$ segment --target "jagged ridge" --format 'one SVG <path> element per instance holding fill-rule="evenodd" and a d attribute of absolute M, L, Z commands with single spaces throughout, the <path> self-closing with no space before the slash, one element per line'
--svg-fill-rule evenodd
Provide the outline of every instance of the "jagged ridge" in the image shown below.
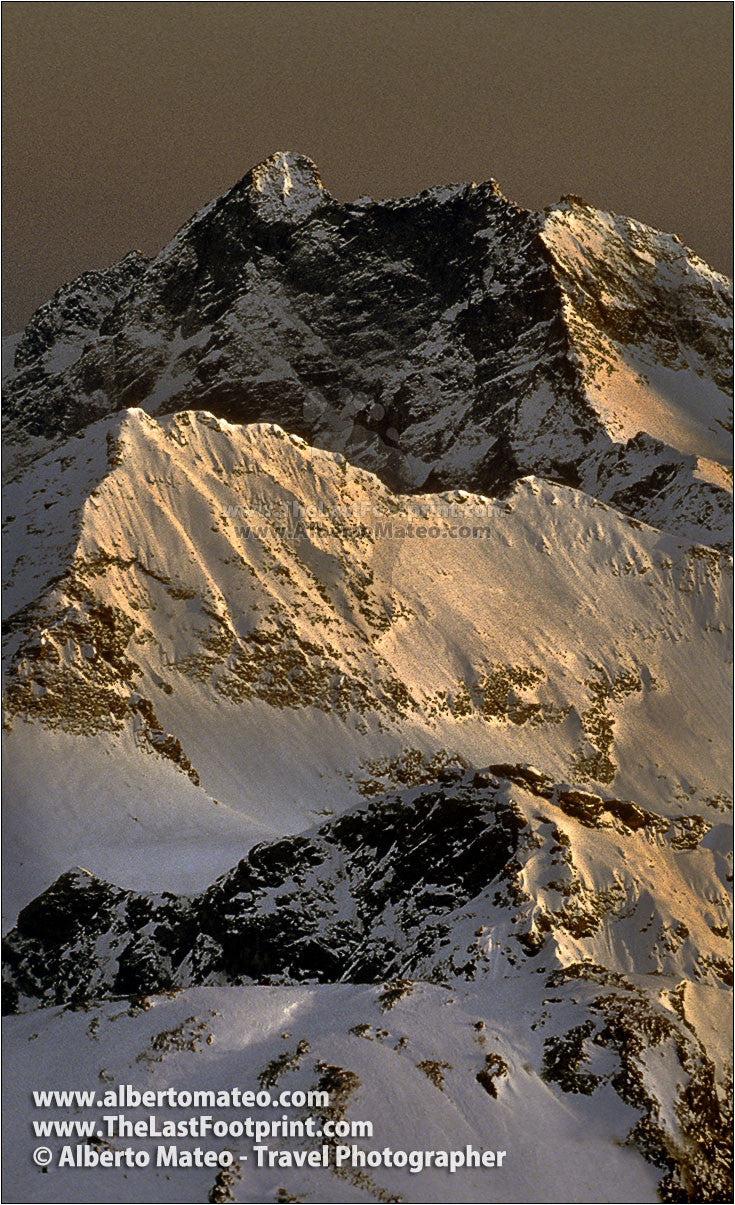
<path fill-rule="evenodd" d="M 495 1023 L 503 980 L 540 973 L 552 993 L 536 1003 L 533 1027 L 545 1027 L 540 1076 L 565 1093 L 591 1096 L 608 1084 L 639 1116 L 628 1137 L 664 1173 L 659 1190 L 663 1200 L 705 1200 L 729 1187 L 728 1081 L 707 1052 L 709 1023 L 728 1008 L 730 917 L 725 860 L 699 846 L 708 827 L 696 816 L 674 824 L 627 801 L 613 800 L 560 785 L 530 766 L 495 765 L 480 773 L 445 772 L 441 782 L 353 809 L 308 834 L 257 847 L 229 873 L 195 899 L 157 898 L 120 890 L 80 870 L 68 873 L 22 911 L 5 944 L 6 1006 L 70 1003 L 79 1008 L 107 996 L 130 996 L 138 1009 L 150 1006 L 147 996 L 204 983 L 382 982 L 381 1007 L 388 1011 L 421 980 L 444 984 L 495 983 Z M 492 1050 L 476 1079 L 494 1099 L 510 1067 Z M 692 1023 L 686 986 L 694 981 L 709 996 L 708 1023 Z M 303 1039 L 294 1055 L 272 1064 L 269 1083 L 302 1060 L 310 1045 Z M 424 1071 L 440 1088 L 449 1063 L 425 1062 Z M 676 1069 L 673 1079 L 648 1066 L 652 1058 Z M 362 1022 L 349 1032 L 373 1041 L 372 1027 Z"/>
<path fill-rule="evenodd" d="M 627 963 L 635 973 L 677 975 L 731 987 L 729 898 L 716 854 L 697 850 L 709 827 L 700 816 L 671 821 L 628 801 L 610 800 L 554 781 L 530 766 L 500 764 L 479 772 L 446 769 L 440 783 L 389 796 L 330 820 L 315 831 L 255 847 L 238 865 L 195 899 L 157 898 L 115 888 L 84 871 L 70 871 L 22 911 L 5 947 L 9 1000 L 76 1003 L 110 995 L 141 995 L 206 983 L 377 982 L 396 976 L 434 981 L 492 974 L 544 951 L 546 964 L 560 966 L 589 961 L 615 972 Z M 657 875 L 666 872 L 664 889 L 642 867 L 652 846 L 657 850 Z M 705 893 L 710 905 L 701 918 L 699 891 Z"/>
<path fill-rule="evenodd" d="M 302 156 L 278 153 L 197 214 L 153 261 L 130 258 L 99 281 L 81 278 L 35 315 L 19 342 L 5 402 L 9 436 L 22 460 L 36 445 L 33 439 L 65 436 L 113 409 L 139 405 L 154 413 L 200 406 L 233 422 L 272 421 L 350 457 L 401 489 L 470 488 L 493 494 L 529 472 L 576 484 L 634 516 L 703 542 L 728 543 L 729 478 L 715 462 L 729 459 L 731 314 L 729 285 L 674 238 L 570 199 L 535 215 L 506 200 L 494 182 L 428 190 L 412 199 L 339 204 L 326 192 L 312 163 Z M 67 294 L 88 298 L 70 307 Z"/>
<path fill-rule="evenodd" d="M 580 782 L 613 783 L 669 808 L 696 795 L 701 810 L 719 809 L 726 784 L 719 761 L 701 765 L 702 741 L 719 750 L 714 717 L 727 680 L 729 560 L 709 549 L 695 548 L 636 523 L 570 488 L 524 478 L 503 501 L 457 494 L 396 497 L 375 477 L 272 426 L 234 427 L 207 414 L 182 413 L 159 422 L 135 410 L 101 422 L 37 468 L 7 493 L 9 527 L 6 590 L 7 724 L 21 718 L 80 735 L 133 731 L 142 748 L 172 758 L 197 783 L 233 764 L 225 799 L 238 805 L 254 771 L 248 743 L 231 747 L 235 716 L 251 716 L 254 740 L 264 730 L 275 736 L 278 713 L 305 713 L 316 735 L 340 726 L 347 739 L 400 773 L 401 750 L 417 748 L 428 760 L 448 749 L 477 763 L 489 738 L 498 757 L 522 754 Z M 355 780 L 368 791 L 374 767 L 366 764 Z M 205 733 L 193 718 L 204 708 L 209 718 Z M 526 624 L 532 582 L 535 622 Z M 658 757 L 666 747 L 665 788 Z"/>

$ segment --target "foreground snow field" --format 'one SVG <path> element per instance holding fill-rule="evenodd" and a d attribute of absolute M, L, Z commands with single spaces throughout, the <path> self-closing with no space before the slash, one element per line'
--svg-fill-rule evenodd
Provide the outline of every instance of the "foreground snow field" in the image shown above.
<path fill-rule="evenodd" d="M 157 999 L 147 1011 L 132 1010 L 123 1002 L 106 1002 L 81 1013 L 54 1009 L 8 1020 L 6 1082 L 24 1086 L 23 1098 L 37 1085 L 102 1088 L 132 1082 L 142 1089 L 175 1085 L 180 1091 L 254 1085 L 285 1055 L 307 1047 L 278 1078 L 278 1088 L 315 1088 L 325 1074 L 320 1065 L 338 1069 L 349 1088 L 342 1109 L 346 1117 L 374 1122 L 373 1139 L 357 1141 L 364 1149 L 462 1149 L 468 1144 L 508 1151 L 504 1167 L 478 1171 L 410 1173 L 381 1167 L 362 1177 L 319 1169 L 254 1168 L 252 1152 L 226 1199 L 271 1202 L 293 1194 L 301 1200 L 514 1201 L 657 1201 L 657 1173 L 625 1139 L 637 1116 L 606 1083 L 593 1095 L 565 1094 L 538 1075 L 545 1038 L 580 1021 L 580 1010 L 571 1002 L 554 1006 L 554 1026 L 541 1020 L 548 990 L 539 976 L 536 987 L 518 980 L 483 989 L 416 984 L 388 1009 L 381 988 L 338 986 L 290 988 L 192 988 L 171 999 Z M 210 1168 L 98 1170 L 54 1167 L 45 1173 L 15 1153 L 29 1148 L 29 1123 L 34 1116 L 77 1116 L 69 1111 L 17 1109 L 8 1109 L 6 1168 L 13 1200 L 206 1201 L 218 1173 Z M 499 1055 L 508 1071 L 498 1078 L 495 1098 L 477 1080 L 489 1053 Z M 179 1120 L 191 1111 L 163 1109 L 157 1116 Z M 300 1144 L 269 1139 L 267 1146 L 298 1150 Z M 162 1032 L 172 1035 L 168 1051 L 156 1040 Z M 127 1110 L 134 1119 L 148 1117 L 151 1110 Z M 137 1148 L 152 1149 L 166 1142 L 135 1142 Z M 605 1050 L 591 1069 L 607 1069 Z M 237 1111 L 217 1110 L 217 1116 L 237 1117 Z"/>

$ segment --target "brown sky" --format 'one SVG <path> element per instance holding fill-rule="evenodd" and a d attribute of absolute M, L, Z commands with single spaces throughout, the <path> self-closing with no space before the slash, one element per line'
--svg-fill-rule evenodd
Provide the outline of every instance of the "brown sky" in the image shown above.
<path fill-rule="evenodd" d="M 535 209 L 568 192 L 677 233 L 717 268 L 731 272 L 731 4 L 725 3 L 29 3 L 6 0 L 3 7 L 4 283 L 3 330 L 17 330 L 59 284 L 87 268 L 108 264 L 134 247 L 154 253 L 189 215 L 275 149 L 301 150 L 316 160 L 326 185 L 337 197 L 405 195 L 437 182 L 495 177 L 511 198 Z"/>

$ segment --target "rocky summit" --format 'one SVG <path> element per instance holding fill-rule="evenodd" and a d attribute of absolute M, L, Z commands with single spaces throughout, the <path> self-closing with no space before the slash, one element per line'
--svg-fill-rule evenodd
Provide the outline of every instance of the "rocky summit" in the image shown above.
<path fill-rule="evenodd" d="M 375 472 L 390 486 L 410 492 L 460 487 L 498 495 L 517 477 L 535 474 L 580 487 L 626 513 L 704 543 L 728 543 L 732 416 L 731 285 L 678 241 L 630 219 L 599 211 L 572 196 L 536 214 L 506 199 L 495 182 L 431 188 L 410 199 L 338 203 L 326 190 L 313 163 L 304 156 L 280 152 L 250 171 L 231 190 L 198 212 L 153 260 L 134 253 L 106 271 L 88 273 L 63 288 L 35 314 L 16 343 L 5 395 L 6 437 L 21 461 L 37 453 L 40 441 L 59 441 L 112 411 L 140 406 L 152 414 L 199 408 L 236 423 L 274 422 Z"/>
<path fill-rule="evenodd" d="M 136 253 L 63 286 L 5 346 L 6 474 L 4 489 L 4 818 L 6 1173 L 15 1200 L 246 1201 L 718 1201 L 732 1199 L 732 877 L 731 286 L 675 238 L 569 197 L 536 214 L 507 201 L 495 182 L 441 186 L 402 200 L 336 202 L 307 157 L 279 151 L 193 217 L 154 259 Z M 233 1088 L 328 1094 L 328 1106 L 288 1108 L 293 1120 L 375 1127 L 354 1148 L 420 1153 L 420 1175 L 385 1158 L 362 1166 L 307 1163 L 309 1140 L 281 1141 L 284 1159 L 214 1166 L 101 1168 L 123 1156 L 119 1133 L 88 1136 L 56 1180 L 27 1158 L 39 1087 L 160 1093 L 156 1124 L 174 1134 L 182 1116 L 169 1091 L 227 1093 Z M 464 1159 L 450 1180 L 433 1152 L 504 1151 L 491 1172 Z"/>

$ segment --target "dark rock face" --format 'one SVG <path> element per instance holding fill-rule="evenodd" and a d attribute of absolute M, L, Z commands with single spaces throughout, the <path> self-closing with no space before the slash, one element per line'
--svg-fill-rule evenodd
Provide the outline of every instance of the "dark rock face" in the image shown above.
<path fill-rule="evenodd" d="M 89 271 L 58 289 L 52 299 L 37 310 L 25 329 L 15 351 L 14 366 L 17 373 L 28 373 L 23 379 L 28 383 L 42 379 L 38 369 L 43 367 L 50 376 L 55 368 L 63 372 L 69 365 L 63 363 L 65 358 L 72 361 L 90 339 L 95 337 L 117 301 L 128 292 L 141 277 L 149 261 L 138 252 L 131 252 L 120 262 L 100 271 Z M 57 353 L 57 364 L 49 365 L 43 362 Z M 66 357 L 60 353 L 62 344 L 68 349 Z"/>
<path fill-rule="evenodd" d="M 522 818 L 488 791 L 433 789 L 409 801 L 397 796 L 338 818 L 309 836 L 296 836 L 255 848 L 230 872 L 193 900 L 127 893 L 82 871 L 69 871 L 22 911 L 5 947 L 6 969 L 12 982 L 5 999 L 11 1011 L 18 994 L 39 997 L 47 1003 L 73 1003 L 106 995 L 139 995 L 219 978 L 227 982 L 370 982 L 411 965 L 434 944 L 436 918 L 456 910 L 495 880 L 515 853 Z M 390 937 L 377 932 L 389 922 Z"/>
<path fill-rule="evenodd" d="M 580 486 L 645 519 L 645 490 L 636 492 L 638 477 L 667 472 L 689 496 L 675 505 L 691 523 L 705 503 L 723 508 L 722 489 L 693 479 L 692 457 L 673 447 L 648 447 L 643 465 L 635 464 L 598 408 L 589 383 L 632 347 L 676 370 L 695 361 L 698 373 L 727 390 L 730 305 L 726 283 L 669 238 L 621 218 L 611 234 L 602 215 L 575 201 L 537 215 L 504 199 L 495 182 L 429 190 L 406 200 L 338 204 L 324 189 L 313 164 L 300 155 L 277 154 L 192 218 L 153 261 L 132 255 L 105 273 L 90 273 L 65 288 L 33 317 L 16 350 L 15 374 L 5 392 L 9 439 L 65 437 L 112 410 L 139 405 L 154 414 L 187 408 L 204 409 L 235 423 L 269 420 L 376 472 L 392 487 L 408 491 L 463 487 L 491 495 L 530 471 Z M 569 253 L 569 223 L 587 239 L 579 253 Z"/>
<path fill-rule="evenodd" d="M 198 897 L 152 896 L 119 889 L 80 869 L 66 874 L 23 910 L 4 944 L 6 1012 L 55 1003 L 81 1008 L 111 997 L 130 997 L 130 1016 L 147 1006 L 146 996 L 203 984 L 383 983 L 379 1004 L 384 1013 L 412 989 L 415 979 L 445 983 L 454 996 L 468 980 L 485 989 L 489 1009 L 500 980 L 520 974 L 537 1011 L 530 1026 L 542 1039 L 540 1074 L 555 1092 L 590 1096 L 611 1088 L 637 1116 L 627 1141 L 664 1174 L 658 1187 L 662 1201 L 725 1200 L 731 1197 L 732 1082 L 727 1068 L 722 1075 L 687 1013 L 689 981 L 724 983 L 725 958 L 688 944 L 693 935 L 685 924 L 660 923 L 681 913 L 681 889 L 690 859 L 703 869 L 694 849 L 707 827 L 700 824 L 685 845 L 678 830 L 693 818 L 667 820 L 629 801 L 604 798 L 560 783 L 525 763 L 498 763 L 481 770 L 448 768 L 437 783 L 390 795 L 344 813 L 310 832 L 258 846 Z M 671 897 L 663 874 L 660 901 L 624 872 L 629 857 L 647 860 L 658 845 L 669 862 Z M 487 1050 L 476 1080 L 495 1101 L 514 1070 L 499 1054 Z M 441 1090 L 446 1063 L 424 1059 L 416 1065 Z M 322 1086 L 338 1097 L 345 1073 L 323 1064 Z M 701 897 L 692 891 L 684 914 L 695 918 Z M 294 1058 L 287 1054 L 266 1067 L 272 1075 Z M 359 1024 L 349 1034 L 370 1038 L 370 1025 Z M 711 934 L 725 942 L 730 928 L 726 925 Z M 714 882 L 702 893 L 712 906 Z M 682 972 L 693 954 L 697 971 Z M 296 1056 L 310 1047 L 302 1038 Z M 171 1037 L 165 1030 L 153 1046 Z"/>
<path fill-rule="evenodd" d="M 219 978 L 227 982 L 370 982 L 407 969 L 432 950 L 438 939 L 437 919 L 458 909 L 494 881 L 513 857 L 524 820 L 494 792 L 460 784 L 453 790 L 438 787 L 410 797 L 395 796 L 344 815 L 308 836 L 295 836 L 254 848 L 233 870 L 192 901 L 166 894 L 157 898 L 121 890 L 81 870 L 68 872 L 22 911 L 4 949 L 10 984 L 5 1004 L 12 1009 L 18 996 L 37 996 L 47 1003 L 78 1002 L 107 995 L 135 996 Z"/>
<path fill-rule="evenodd" d="M 626 911 L 626 892 L 596 891 L 575 866 L 570 844 L 552 817 L 568 816 L 583 829 L 613 830 L 619 839 L 661 841 L 684 856 L 697 846 L 709 827 L 702 822 L 681 843 L 681 821 L 665 819 L 628 801 L 609 800 L 555 783 L 541 772 L 523 764 L 496 764 L 482 771 L 461 770 L 437 783 L 386 796 L 346 812 L 310 832 L 255 846 L 233 869 L 196 898 L 148 895 L 120 889 L 78 869 L 65 874 L 20 913 L 16 927 L 5 940 L 6 1011 L 32 999 L 46 1004 L 79 1003 L 111 996 L 133 997 L 206 983 L 379 982 L 391 977 L 474 979 L 482 962 L 477 940 L 488 926 L 514 966 L 518 957 L 535 958 L 555 934 L 594 937 L 605 919 Z M 546 904 L 528 893 L 528 863 L 543 856 L 555 868 Z"/>

